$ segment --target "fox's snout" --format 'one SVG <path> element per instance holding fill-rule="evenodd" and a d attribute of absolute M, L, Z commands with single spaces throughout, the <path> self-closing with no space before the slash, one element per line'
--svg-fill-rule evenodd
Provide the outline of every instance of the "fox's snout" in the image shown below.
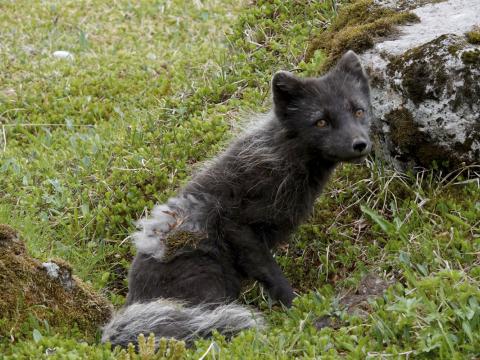
<path fill-rule="evenodd" d="M 371 143 L 370 139 L 362 138 L 364 137 L 358 137 L 360 138 L 355 138 L 352 143 L 352 148 L 354 153 L 360 155 L 358 156 L 363 156 L 368 154 L 370 152 L 371 148 Z"/>

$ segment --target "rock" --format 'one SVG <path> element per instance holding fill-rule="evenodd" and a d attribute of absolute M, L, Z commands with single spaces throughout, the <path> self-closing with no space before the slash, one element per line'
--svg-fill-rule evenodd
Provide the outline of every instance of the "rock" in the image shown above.
<path fill-rule="evenodd" d="M 51 279 L 58 280 L 62 286 L 65 290 L 70 291 L 75 288 L 76 284 L 74 278 L 73 280 L 71 268 L 64 266 L 60 267 L 56 262 L 50 261 L 51 262 L 42 263 L 43 268 L 47 271 L 47 274 Z"/>
<path fill-rule="evenodd" d="M 419 17 L 420 22 L 412 25 L 398 27 L 399 35 L 384 41 L 380 41 L 370 50 L 361 55 L 363 61 L 372 79 L 372 95 L 375 118 L 372 129 L 377 142 L 377 153 L 388 159 L 400 170 L 432 167 L 433 162 L 443 169 L 452 170 L 463 164 L 475 164 L 480 162 L 480 46 L 470 39 L 476 39 L 475 26 L 480 23 L 480 0 L 452 0 L 423 5 L 426 1 L 403 0 L 403 1 L 384 0 L 379 2 L 400 9 L 411 8 L 422 5 L 411 11 Z M 473 30 L 468 37 L 464 35 Z"/>
<path fill-rule="evenodd" d="M 0 330 L 0 336 L 7 336 L 10 329 L 20 325 L 32 315 L 41 320 L 47 320 L 50 325 L 72 327 L 75 323 L 80 330 L 93 338 L 99 326 L 109 319 L 113 306 L 103 297 L 98 294 L 88 285 L 72 274 L 72 269 L 67 263 L 61 260 L 53 260 L 43 264 L 28 255 L 24 244 L 13 229 L 5 225 L 0 225 L 0 319 L 2 323 Z"/>
<path fill-rule="evenodd" d="M 73 60 L 74 58 L 73 54 L 67 51 L 55 51 L 53 54 L 54 57 L 62 59 Z"/>

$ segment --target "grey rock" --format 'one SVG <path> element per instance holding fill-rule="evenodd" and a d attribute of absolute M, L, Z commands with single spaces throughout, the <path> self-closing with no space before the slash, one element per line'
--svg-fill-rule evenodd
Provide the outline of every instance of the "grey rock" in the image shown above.
<path fill-rule="evenodd" d="M 391 161 L 398 169 L 403 170 L 420 167 L 429 168 L 435 162 L 439 167 L 450 170 L 457 168 L 463 164 L 473 164 L 480 163 L 480 46 L 468 43 L 464 34 L 480 22 L 476 14 L 480 13 L 480 0 L 452 0 L 421 6 L 413 11 L 422 20 L 418 24 L 400 27 L 400 35 L 395 39 L 380 42 L 371 50 L 361 56 L 372 79 L 372 94 L 375 117 L 373 126 L 374 136 L 377 141 L 377 153 Z"/>
<path fill-rule="evenodd" d="M 71 291 L 76 285 L 71 273 L 71 270 L 67 268 L 59 266 L 57 263 L 50 261 L 51 262 L 42 263 L 42 267 L 46 270 L 47 274 L 51 279 L 58 280 L 65 290 Z"/>

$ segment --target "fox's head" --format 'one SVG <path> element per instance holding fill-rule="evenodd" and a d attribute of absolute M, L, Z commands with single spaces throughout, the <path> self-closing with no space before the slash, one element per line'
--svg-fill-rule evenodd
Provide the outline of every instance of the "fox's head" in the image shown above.
<path fill-rule="evenodd" d="M 335 68 L 320 78 L 299 78 L 291 73 L 282 71 L 275 74 L 272 81 L 274 111 L 278 119 L 285 128 L 302 143 L 311 155 L 325 160 L 334 162 L 358 160 L 366 156 L 371 150 L 371 142 L 368 134 L 371 112 L 370 93 L 368 79 L 356 54 L 352 51 L 348 51 L 340 60 Z"/>

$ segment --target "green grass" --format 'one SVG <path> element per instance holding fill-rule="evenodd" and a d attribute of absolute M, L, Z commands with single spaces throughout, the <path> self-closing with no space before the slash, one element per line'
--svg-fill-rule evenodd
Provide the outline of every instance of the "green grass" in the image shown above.
<path fill-rule="evenodd" d="M 108 295 L 115 304 L 121 304 L 126 290 L 125 275 L 133 253 L 128 237 L 141 214 L 176 191 L 199 162 L 215 155 L 238 130 L 248 113 L 269 109 L 269 79 L 276 70 L 287 69 L 306 75 L 316 75 L 327 55 L 317 50 L 307 62 L 304 57 L 311 39 L 317 39 L 335 16 L 337 8 L 331 3 L 305 0 L 240 2 L 232 1 L 118 1 L 110 3 L 94 0 L 88 1 L 0 2 L 0 149 L 0 223 L 7 223 L 20 230 L 32 255 L 44 260 L 57 256 L 69 261 L 77 275 Z M 291 311 L 272 306 L 257 285 L 246 291 L 243 298 L 263 310 L 270 328 L 263 332 L 247 331 L 228 342 L 220 336 L 199 342 L 184 354 L 189 358 L 226 359 L 289 358 L 388 358 L 461 359 L 480 357 L 480 201 L 479 168 L 471 167 L 450 175 L 437 173 L 399 174 L 377 159 L 365 165 L 345 165 L 340 168 L 318 203 L 311 221 L 299 229 L 290 245 L 280 248 L 276 257 L 300 295 Z M 54 350 L 49 359 L 111 358 L 118 355 L 105 345 L 83 343 L 77 331 L 51 327 L 32 316 L 32 320 L 9 330 L 10 337 L 0 338 L 0 353 L 11 358 L 41 358 L 49 348 Z M 368 317 L 362 317 L 345 312 L 339 305 L 339 293 L 354 291 L 362 277 L 369 272 L 396 281 L 382 297 L 371 301 Z M 317 330 L 314 325 L 318 317 L 332 314 L 340 318 L 342 327 Z M 53 51 L 68 50 L 74 55 L 73 61 L 52 57 Z"/>

